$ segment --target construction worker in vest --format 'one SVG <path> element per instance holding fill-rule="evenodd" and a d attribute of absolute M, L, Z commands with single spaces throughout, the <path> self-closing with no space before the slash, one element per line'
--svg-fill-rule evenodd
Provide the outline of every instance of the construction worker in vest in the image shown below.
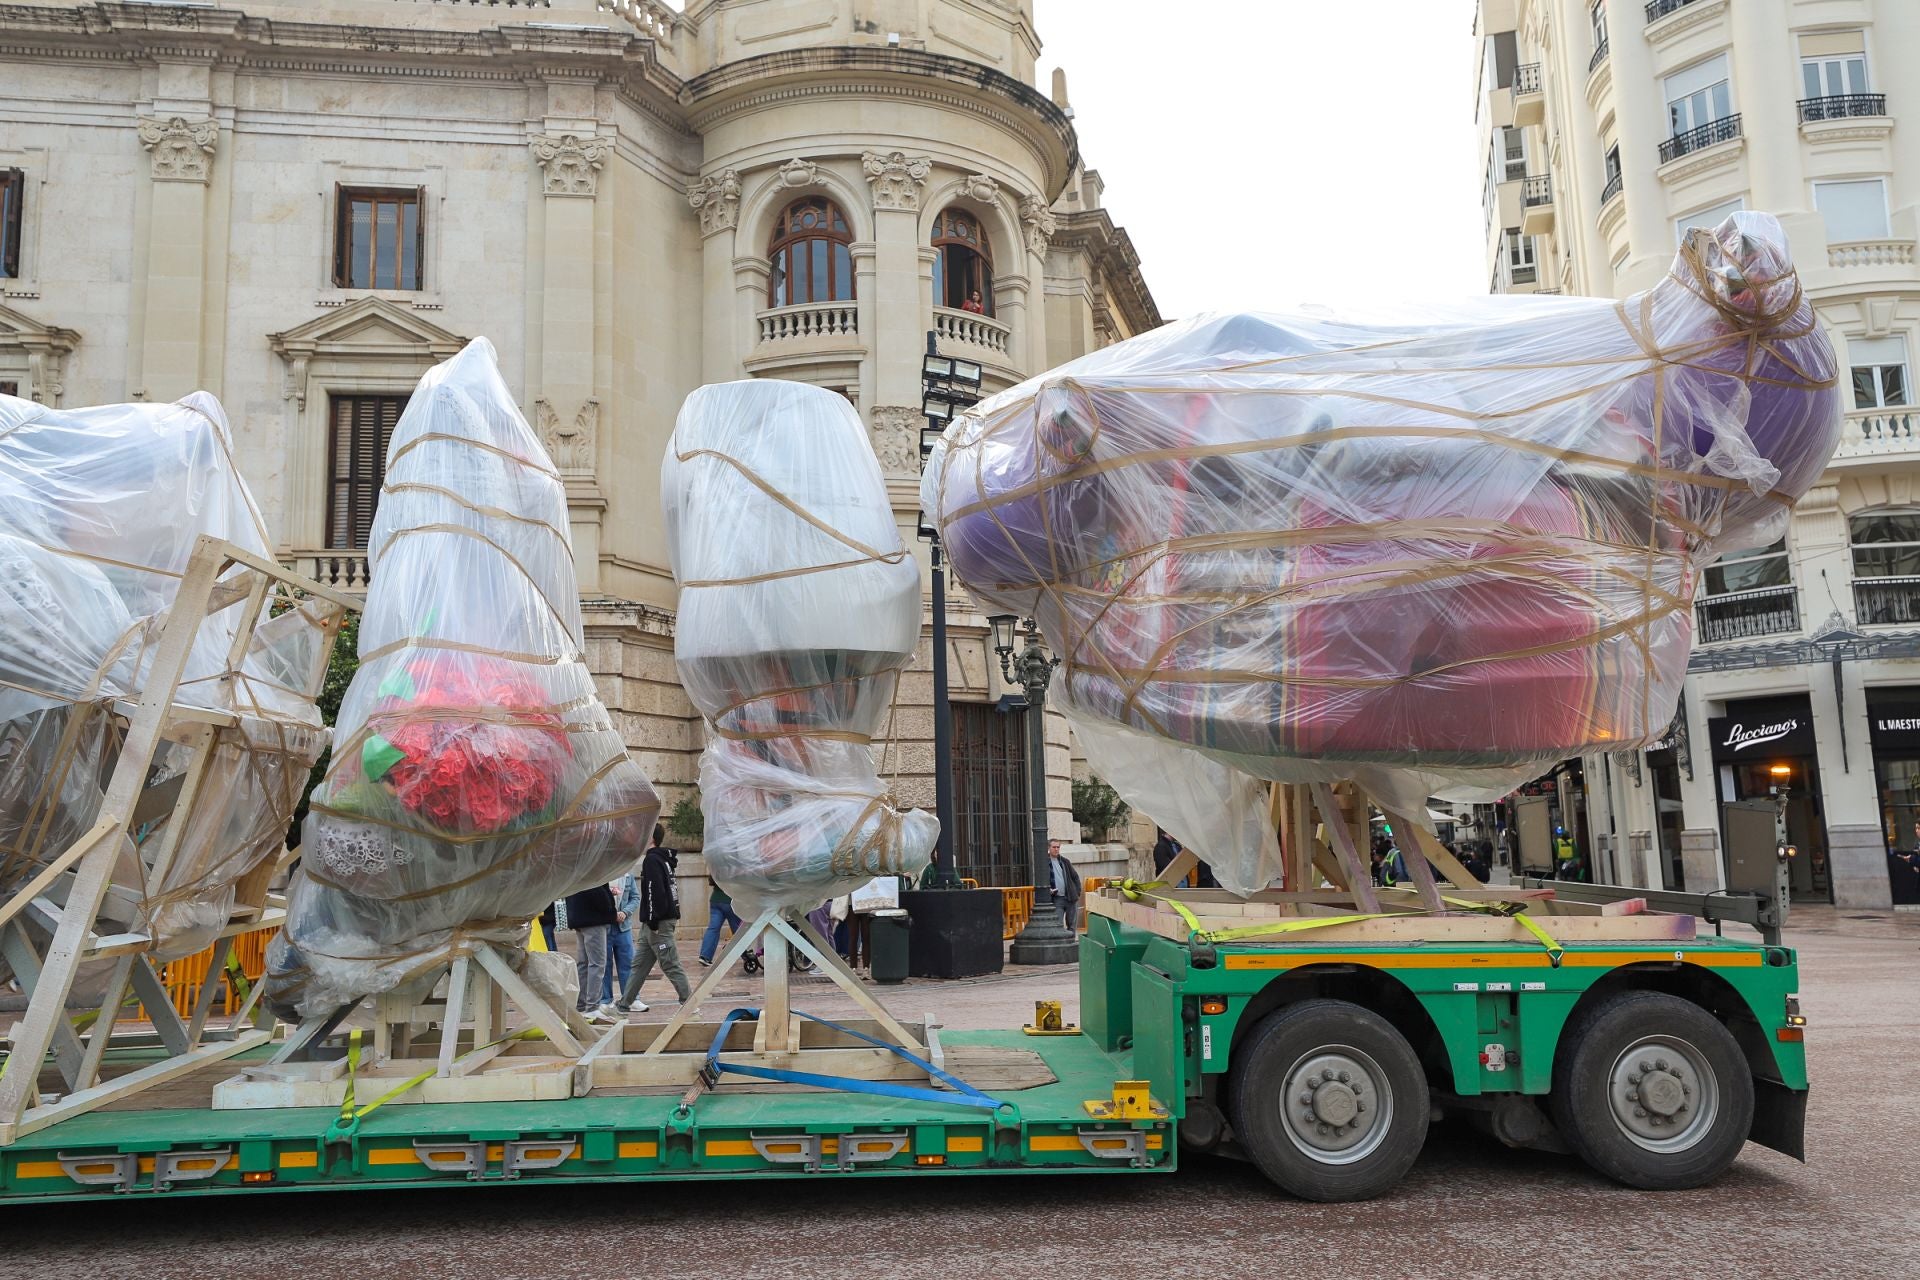
<path fill-rule="evenodd" d="M 1557 878 L 1564 880 L 1576 879 L 1574 863 L 1576 855 L 1575 845 L 1563 827 L 1556 827 L 1555 832 L 1554 849 L 1557 867 L 1556 872 Z"/>

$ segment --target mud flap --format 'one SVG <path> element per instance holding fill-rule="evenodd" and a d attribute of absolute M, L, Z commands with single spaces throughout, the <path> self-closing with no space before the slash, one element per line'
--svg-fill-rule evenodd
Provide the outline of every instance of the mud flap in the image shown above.
<path fill-rule="evenodd" d="M 1804 1130 L 1809 1092 L 1790 1089 L 1779 1082 L 1756 1078 L 1754 1114 L 1748 1137 L 1752 1141 L 1805 1163 Z"/>

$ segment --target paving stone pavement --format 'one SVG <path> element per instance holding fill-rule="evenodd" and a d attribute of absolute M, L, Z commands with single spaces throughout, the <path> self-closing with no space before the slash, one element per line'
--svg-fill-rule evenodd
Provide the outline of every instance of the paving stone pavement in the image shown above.
<path fill-rule="evenodd" d="M 612 1187 L 510 1188 L 83 1205 L 0 1216 L 0 1277 L 278 1277 L 677 1277 L 965 1280 L 1292 1277 L 1722 1277 L 1920 1277 L 1920 1233 L 1913 1230 L 1913 1192 L 1920 1174 L 1920 916 L 1800 908 L 1787 940 L 1800 949 L 1814 1086 L 1806 1166 L 1751 1145 L 1724 1179 L 1700 1191 L 1649 1195 L 1613 1186 L 1569 1158 L 1511 1151 L 1449 1124 L 1436 1127 L 1415 1170 L 1392 1198 L 1364 1205 L 1307 1205 L 1277 1193 L 1248 1165 L 1192 1158 L 1174 1175 L 819 1180 Z M 881 990 L 888 1007 L 904 1018 L 935 1010 L 951 1028 L 1008 1025 L 1029 1013 L 1035 997 L 1073 998 L 1073 971 L 1063 967 L 957 983 L 916 982 Z M 795 1006 L 828 1014 L 852 1009 L 823 979 L 796 980 Z M 722 998 L 749 1004 L 755 988 L 737 975 Z"/>

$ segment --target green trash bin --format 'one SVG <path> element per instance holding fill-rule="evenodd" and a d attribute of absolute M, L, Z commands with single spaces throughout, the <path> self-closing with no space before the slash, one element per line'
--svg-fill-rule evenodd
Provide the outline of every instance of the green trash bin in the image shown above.
<path fill-rule="evenodd" d="M 871 913 L 870 934 L 870 978 L 876 983 L 901 983 L 908 975 L 910 917 L 907 911 L 899 909 L 883 909 Z"/>

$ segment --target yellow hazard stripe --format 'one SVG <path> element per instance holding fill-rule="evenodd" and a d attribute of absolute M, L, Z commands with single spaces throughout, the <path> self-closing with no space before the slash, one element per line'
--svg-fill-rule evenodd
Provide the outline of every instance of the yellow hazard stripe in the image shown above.
<path fill-rule="evenodd" d="M 1028 1149 L 1035 1152 L 1084 1152 L 1085 1148 L 1078 1135 L 1040 1135 L 1029 1135 Z M 1156 1133 L 1147 1133 L 1144 1144 L 1149 1150 L 1158 1150 L 1163 1148 L 1163 1135 Z M 1123 1141 L 1121 1133 L 1115 1132 L 1108 1141 Z M 1098 1135 L 1091 1139 L 1097 1143 L 1101 1140 Z"/>

